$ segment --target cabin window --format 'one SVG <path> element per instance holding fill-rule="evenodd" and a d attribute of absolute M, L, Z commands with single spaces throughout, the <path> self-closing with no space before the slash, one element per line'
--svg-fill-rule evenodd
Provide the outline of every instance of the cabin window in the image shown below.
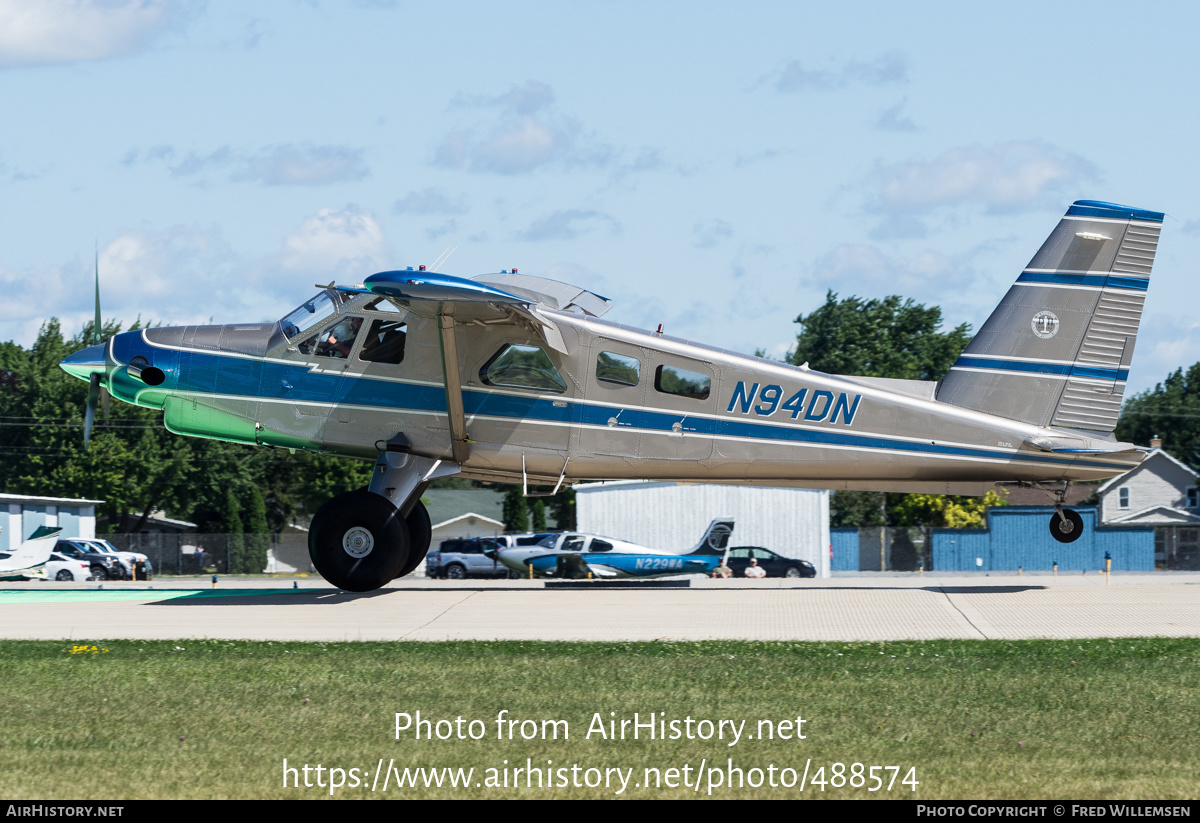
<path fill-rule="evenodd" d="M 567 385 L 544 350 L 537 346 L 510 344 L 500 350 L 480 371 L 480 379 L 488 385 L 547 391 L 557 393 L 566 392 Z"/>
<path fill-rule="evenodd" d="M 613 550 L 613 544 L 597 538 L 593 538 L 589 547 L 589 552 L 607 552 Z"/>
<path fill-rule="evenodd" d="M 376 319 L 372 322 L 358 356 L 363 361 L 399 364 L 403 361 L 405 350 L 407 324 L 392 320 Z"/>
<path fill-rule="evenodd" d="M 364 306 L 367 310 L 385 313 L 402 313 L 401 309 L 396 306 L 396 305 L 386 298 L 381 297 Z"/>
<path fill-rule="evenodd" d="M 1197 487 L 1193 486 L 1188 488 L 1186 491 L 1186 508 L 1196 508 L 1200 507 L 1200 496 Z"/>
<path fill-rule="evenodd" d="M 562 551 L 579 552 L 583 549 L 585 538 L 580 535 L 571 535 L 564 539 L 562 547 Z"/>
<path fill-rule="evenodd" d="M 1128 487 L 1120 487 L 1118 494 L 1118 504 L 1120 509 L 1126 509 L 1130 508 L 1130 491 Z"/>
<path fill-rule="evenodd" d="M 317 356 L 344 359 L 348 357 L 354 345 L 355 339 L 364 319 L 359 316 L 346 316 L 325 328 L 299 345 L 299 351 L 304 354 L 313 354 Z"/>
<path fill-rule="evenodd" d="M 634 357 L 603 351 L 598 355 L 596 367 L 596 377 L 597 381 L 629 386 L 637 386 L 640 378 L 640 361 Z"/>
<path fill-rule="evenodd" d="M 711 378 L 705 374 L 665 365 L 661 365 L 656 369 L 655 387 L 659 392 L 687 397 L 700 400 L 707 399 L 710 393 L 711 385 Z"/>

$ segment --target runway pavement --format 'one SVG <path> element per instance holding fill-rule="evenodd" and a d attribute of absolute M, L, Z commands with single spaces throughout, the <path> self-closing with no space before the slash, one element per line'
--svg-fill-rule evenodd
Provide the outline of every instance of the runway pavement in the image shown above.
<path fill-rule="evenodd" d="M 950 638 L 1070 638 L 1145 636 L 1200 636 L 1200 574 L 1168 573 L 1114 575 L 1107 586 L 1103 575 L 978 576 L 863 575 L 822 580 L 694 581 L 689 588 L 620 587 L 604 581 L 584 588 L 546 588 L 541 581 L 395 581 L 390 588 L 367 594 L 349 594 L 329 587 L 317 578 L 222 580 L 214 590 L 206 579 L 160 579 L 151 583 L 60 584 L 46 583 L 9 584 L 0 589 L 0 638 L 69 640 L 221 638 L 291 641 L 516 639 L 539 640 L 693 640 L 712 639 L 865 641 Z"/>

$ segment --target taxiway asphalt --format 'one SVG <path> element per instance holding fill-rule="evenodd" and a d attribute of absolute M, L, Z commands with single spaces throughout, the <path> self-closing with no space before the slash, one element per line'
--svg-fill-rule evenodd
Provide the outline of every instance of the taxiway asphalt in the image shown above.
<path fill-rule="evenodd" d="M 862 641 L 961 638 L 1023 639 L 1152 636 L 1200 636 L 1200 574 L 1168 573 L 1082 576 L 1072 575 L 968 576 L 865 575 L 817 580 L 694 580 L 688 588 L 623 587 L 602 581 L 582 588 L 548 588 L 539 581 L 474 581 L 402 580 L 374 593 L 352 594 L 333 589 L 318 579 L 274 579 L 222 580 L 215 589 L 204 579 L 159 579 L 150 583 L 61 584 L 51 583 L 10 584 L 0 589 L 0 638 L 86 641 L 106 639 L 244 639 L 290 641 L 590 640 L 608 641 L 728 639 Z"/>

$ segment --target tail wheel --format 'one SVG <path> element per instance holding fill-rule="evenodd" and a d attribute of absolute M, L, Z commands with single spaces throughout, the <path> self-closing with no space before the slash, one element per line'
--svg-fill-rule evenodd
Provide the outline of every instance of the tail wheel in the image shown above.
<path fill-rule="evenodd" d="M 430 517 L 425 506 L 418 500 L 406 519 L 410 539 L 408 559 L 397 576 L 402 577 L 411 573 L 424 561 L 431 542 L 432 534 L 432 527 Z"/>
<path fill-rule="evenodd" d="M 1070 543 L 1076 541 L 1083 533 L 1083 517 L 1073 510 L 1064 509 L 1062 513 L 1066 522 L 1056 513 L 1052 515 L 1049 526 L 1052 537 L 1060 543 Z"/>
<path fill-rule="evenodd" d="M 326 502 L 314 516 L 309 533 L 309 549 L 314 568 L 329 582 L 345 591 L 364 592 L 380 588 L 399 575 L 410 557 L 410 537 L 408 524 L 388 499 L 363 489 L 340 495 Z"/>

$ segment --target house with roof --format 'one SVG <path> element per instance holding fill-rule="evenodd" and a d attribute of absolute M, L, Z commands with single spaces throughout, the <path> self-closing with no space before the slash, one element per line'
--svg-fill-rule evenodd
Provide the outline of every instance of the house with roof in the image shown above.
<path fill-rule="evenodd" d="M 1151 451 L 1139 466 L 1106 482 L 1097 490 L 1101 523 L 1114 526 L 1152 526 L 1155 531 L 1155 567 L 1163 569 L 1200 569 L 1200 474 L 1162 449 L 1162 441 L 1156 438 L 1151 441 Z"/>

